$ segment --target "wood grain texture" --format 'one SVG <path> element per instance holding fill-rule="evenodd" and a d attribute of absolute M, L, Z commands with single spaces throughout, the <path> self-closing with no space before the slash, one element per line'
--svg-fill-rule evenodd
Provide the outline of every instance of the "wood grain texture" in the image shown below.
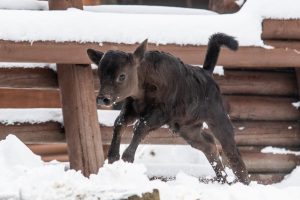
<path fill-rule="evenodd" d="M 0 87 L 21 88 L 42 88 L 57 89 L 58 87 L 57 77 L 56 72 L 50 69 L 46 68 L 0 68 Z"/>
<path fill-rule="evenodd" d="M 262 39 L 278 39 L 283 40 L 287 39 L 292 40 L 290 39 L 299 40 L 300 38 L 300 20 L 293 19 L 289 20 L 279 20 L 265 19 L 263 22 L 262 26 L 263 30 L 262 35 Z"/>
<path fill-rule="evenodd" d="M 33 43 L 25 42 L 2 41 L 0 43 L 0 62 L 31 62 L 54 63 L 63 63 L 70 64 L 74 63 L 83 64 L 89 64 L 91 63 L 85 51 L 89 48 L 97 49 L 101 51 L 114 50 L 121 50 L 127 52 L 132 52 L 138 45 L 130 45 L 109 43 L 105 43 L 101 46 L 95 43 L 80 43 L 72 42 L 58 43 L 49 41 L 47 42 L 40 42 L 38 41 Z M 300 67 L 300 59 L 299 54 L 292 49 L 282 48 L 267 49 L 260 47 L 240 47 L 239 51 L 235 52 L 226 49 L 222 49 L 222 52 L 218 61 L 218 64 L 223 66 L 238 67 Z M 180 58 L 185 62 L 191 64 L 203 64 L 204 58 L 206 51 L 206 46 L 193 46 L 189 45 L 185 46 L 171 45 L 159 45 L 149 44 L 148 49 L 151 50 L 161 50 L 172 54 Z"/>
<path fill-rule="evenodd" d="M 299 120 L 300 114 L 296 108 L 292 106 L 292 103 L 297 101 L 297 98 L 278 98 L 272 97 L 250 96 L 244 96 L 232 95 L 230 96 L 224 96 L 225 104 L 228 109 L 228 112 L 232 120 L 271 120 L 275 121 L 286 120 Z"/>
<path fill-rule="evenodd" d="M 28 144 L 35 144 L 56 143 L 60 143 L 65 142 L 65 137 L 64 130 L 61 124 L 56 122 L 46 122 L 48 123 L 32 124 L 25 123 L 21 124 L 11 125 L 0 124 L 0 140 L 1 140 L 5 139 L 7 135 L 12 134 L 16 135 L 20 140 Z"/>
<path fill-rule="evenodd" d="M 70 165 L 72 169 L 81 170 L 84 175 L 88 177 L 90 174 L 94 174 L 98 172 L 99 168 L 103 165 L 104 161 L 101 136 L 98 122 L 97 109 L 95 99 L 91 98 L 94 94 L 94 85 L 92 77 L 92 70 L 90 65 L 82 66 L 71 65 L 73 66 L 59 64 L 57 67 L 58 77 L 61 95 L 64 123 L 67 141 L 69 149 Z"/>
<path fill-rule="evenodd" d="M 224 95 L 224 103 L 227 108 L 229 114 L 232 119 L 249 120 L 299 120 L 300 114 L 296 108 L 292 106 L 292 103 L 298 101 L 298 98 L 282 97 L 254 96 L 234 95 Z M 0 88 L 0 108 L 58 108 L 62 106 L 59 99 L 59 91 L 57 90 L 25 89 L 12 89 Z M 95 104 L 95 92 L 93 91 L 87 98 Z"/>
<path fill-rule="evenodd" d="M 279 122 L 257 121 L 233 121 L 236 142 L 241 147 L 251 147 L 250 149 L 258 149 L 263 146 L 272 146 L 287 147 L 291 148 L 300 146 L 300 126 L 297 121 L 285 122 L 283 121 Z M 28 144 L 65 143 L 65 136 L 63 127 L 59 123 L 49 122 L 46 123 L 38 124 L 0 125 L 0 140 L 4 139 L 8 134 L 13 133 L 23 141 Z M 162 128 L 150 133 L 142 142 L 144 144 L 186 144 L 186 142 L 177 135 L 164 128 Z M 112 127 L 101 126 L 102 140 L 104 146 L 109 145 L 112 139 Z M 123 134 L 122 139 L 122 143 L 127 144 L 130 142 L 132 135 L 132 127 L 128 127 Z"/>
<path fill-rule="evenodd" d="M 5 88 L 0 88 L 0 108 L 57 108 L 61 107 L 61 104 L 59 96 L 59 90 L 57 89 L 35 89 Z"/>
<path fill-rule="evenodd" d="M 219 85 L 223 94 L 236 94 L 259 95 L 284 96 L 298 96 L 296 77 L 295 74 L 291 72 L 271 71 L 260 71 L 256 70 L 250 71 L 225 69 L 225 76 L 214 75 L 214 78 Z M 0 87 L 18 88 L 39 89 L 58 89 L 57 77 L 56 73 L 50 69 L 40 68 L 33 69 L 19 68 L 14 68 L 8 69 L 4 68 L 0 68 Z M 99 79 L 96 70 L 93 70 L 95 90 L 99 90 Z"/>
<path fill-rule="evenodd" d="M 262 95 L 267 96 L 265 95 L 276 96 L 297 96 L 298 93 L 296 79 L 294 73 L 285 72 L 267 71 L 259 71 L 225 70 L 224 76 L 214 75 L 214 78 L 219 85 L 221 89 L 222 94 L 232 94 L 255 95 Z"/>

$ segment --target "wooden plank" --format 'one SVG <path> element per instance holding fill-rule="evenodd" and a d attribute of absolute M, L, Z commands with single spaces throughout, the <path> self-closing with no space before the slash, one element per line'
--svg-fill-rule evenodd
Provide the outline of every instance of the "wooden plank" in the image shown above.
<path fill-rule="evenodd" d="M 266 19 L 263 21 L 262 28 L 263 28 L 262 35 L 262 39 L 281 39 L 279 40 L 292 39 L 299 40 L 300 38 L 300 20 L 293 19 L 287 20 L 278 20 Z"/>
<path fill-rule="evenodd" d="M 295 96 L 298 94 L 297 89 L 297 85 L 294 73 L 281 72 L 257 71 L 229 70 L 226 69 L 224 76 L 215 75 L 214 78 L 220 86 L 222 94 L 241 94 L 262 95 L 291 96 Z M 8 69 L 4 68 L 0 68 L 0 87 L 42 89 L 42 88 L 57 89 L 58 87 L 56 72 L 55 72 L 50 69 L 38 68 L 34 69 L 18 68 L 14 68 Z M 99 79 L 96 73 L 96 70 L 93 70 L 95 87 L 95 91 L 99 89 Z"/>
<path fill-rule="evenodd" d="M 66 139 L 68 146 L 68 153 L 70 161 L 70 168 L 77 170 L 81 170 L 84 176 L 89 177 L 90 174 L 96 174 L 101 166 L 104 164 L 104 160 L 100 130 L 98 123 L 97 109 L 94 97 L 94 87 L 92 70 L 90 65 L 76 65 L 75 62 L 68 65 L 66 64 L 57 64 L 57 70 L 62 106 L 64 123 L 66 135 Z M 65 0 L 65 4 L 70 4 L 66 7 L 75 7 L 83 10 L 82 0 L 73 0 L 69 1 Z M 64 9 L 67 8 L 61 5 L 61 1 L 55 0 L 49 0 L 49 9 Z M 54 62 L 57 63 L 65 63 L 63 62 Z"/>
<path fill-rule="evenodd" d="M 89 64 L 91 63 L 85 51 L 89 48 L 97 49 L 102 51 L 106 51 L 111 49 L 132 52 L 137 45 L 131 45 L 108 43 L 103 43 L 101 47 L 100 45 L 95 43 L 80 43 L 72 42 L 58 43 L 49 41 L 47 42 L 40 42 L 38 41 L 33 43 L 27 42 L 2 41 L 0 43 L 0 62 L 31 62 L 54 63 L 63 63 L 70 64 L 74 63 L 83 64 Z M 300 67 L 300 58 L 298 53 L 291 49 L 281 48 L 267 49 L 259 47 L 240 47 L 239 51 L 235 52 L 225 49 L 222 50 L 218 64 L 220 65 L 234 67 Z M 173 45 L 158 45 L 150 44 L 148 49 L 161 50 L 170 53 L 181 58 L 184 62 L 192 64 L 202 64 L 203 62 L 206 51 L 206 46 L 193 46 L 189 45 L 185 46 Z"/>

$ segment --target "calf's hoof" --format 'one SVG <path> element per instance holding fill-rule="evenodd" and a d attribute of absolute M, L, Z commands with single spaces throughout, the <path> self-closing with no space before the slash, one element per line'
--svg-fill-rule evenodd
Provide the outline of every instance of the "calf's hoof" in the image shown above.
<path fill-rule="evenodd" d="M 120 155 L 108 155 L 108 163 L 110 164 L 114 163 L 114 162 L 119 160 L 120 159 Z"/>
<path fill-rule="evenodd" d="M 122 156 L 122 160 L 126 162 L 133 163 L 134 159 L 134 155 L 127 153 L 125 152 L 127 151 L 125 151 Z"/>

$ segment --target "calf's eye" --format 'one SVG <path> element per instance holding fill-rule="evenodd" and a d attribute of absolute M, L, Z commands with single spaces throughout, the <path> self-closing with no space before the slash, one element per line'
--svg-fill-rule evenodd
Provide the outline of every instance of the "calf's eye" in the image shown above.
<path fill-rule="evenodd" d="M 121 74 L 121 76 L 120 74 L 117 80 L 118 82 L 122 82 L 126 79 L 126 75 L 125 74 Z"/>

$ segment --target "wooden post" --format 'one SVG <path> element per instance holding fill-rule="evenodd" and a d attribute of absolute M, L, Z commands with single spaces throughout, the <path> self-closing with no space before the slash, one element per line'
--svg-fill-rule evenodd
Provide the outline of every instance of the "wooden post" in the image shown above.
<path fill-rule="evenodd" d="M 235 0 L 209 0 L 209 9 L 219 13 L 232 13 L 236 12 L 241 8 L 236 4 Z"/>
<path fill-rule="evenodd" d="M 57 65 L 58 80 L 60 89 L 61 99 L 63 110 L 64 125 L 68 147 L 68 151 L 70 162 L 70 168 L 77 170 L 81 170 L 84 175 L 87 176 L 98 172 L 99 168 L 103 165 L 104 161 L 101 137 L 97 114 L 97 110 L 95 98 L 93 78 L 92 70 L 90 65 L 62 64 Z M 81 0 L 64 0 L 65 4 L 62 0 L 49 0 L 49 9 L 58 9 L 61 7 L 64 9 L 70 6 L 76 7 L 82 9 L 83 6 Z"/>
<path fill-rule="evenodd" d="M 295 68 L 296 77 L 297 81 L 298 92 L 299 100 L 300 102 L 300 68 Z"/>

